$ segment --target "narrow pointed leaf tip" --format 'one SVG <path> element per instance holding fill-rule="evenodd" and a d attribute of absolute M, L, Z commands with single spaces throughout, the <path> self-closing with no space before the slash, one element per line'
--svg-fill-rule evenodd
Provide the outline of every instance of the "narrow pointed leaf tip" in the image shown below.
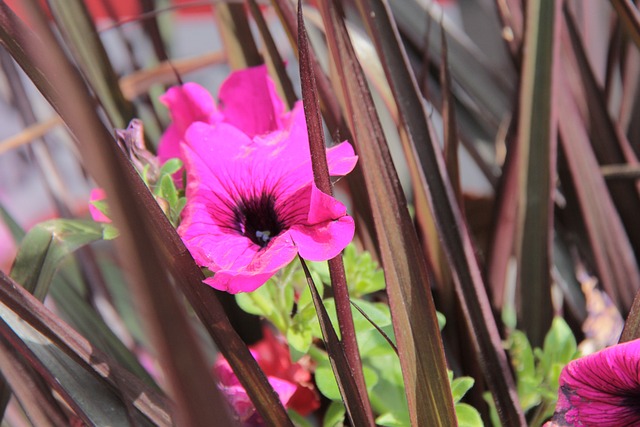
<path fill-rule="evenodd" d="M 220 89 L 221 106 L 218 111 L 211 97 L 193 84 L 170 89 L 163 99 L 170 109 L 174 122 L 163 136 L 158 152 L 175 155 L 176 145 L 187 172 L 186 203 L 179 233 L 198 264 L 208 268 L 216 274 L 204 281 L 215 288 L 233 293 L 254 291 L 299 253 L 305 259 L 316 261 L 331 259 L 340 253 L 353 238 L 355 226 L 344 205 L 332 197 L 318 190 L 314 183 L 305 117 L 301 101 L 287 112 L 264 66 L 233 72 Z M 350 172 L 358 161 L 350 144 L 344 142 L 327 150 L 326 157 L 330 175 L 340 176 Z"/>

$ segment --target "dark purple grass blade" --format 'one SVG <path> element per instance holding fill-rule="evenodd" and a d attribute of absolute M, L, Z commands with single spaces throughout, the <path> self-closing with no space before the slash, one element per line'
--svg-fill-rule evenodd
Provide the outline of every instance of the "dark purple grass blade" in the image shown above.
<path fill-rule="evenodd" d="M 555 186 L 557 126 L 554 104 L 555 93 L 554 89 L 559 38 L 560 9 L 553 0 L 543 0 L 528 4 L 523 48 L 527 53 L 524 57 L 521 77 L 518 138 L 519 194 L 516 249 L 518 278 L 518 323 L 534 346 L 541 347 L 551 323 L 554 314 L 551 298 L 551 248 L 553 224 L 553 190 Z"/>
<path fill-rule="evenodd" d="M 430 191 L 429 198 L 445 249 L 453 270 L 457 294 L 468 325 L 473 330 L 474 344 L 485 379 L 491 389 L 502 423 L 509 426 L 524 425 L 525 421 L 520 407 L 515 385 L 490 306 L 472 244 L 449 182 L 439 146 L 433 139 L 424 106 L 399 39 L 397 30 L 391 19 L 386 2 L 377 0 L 356 0 L 357 4 L 368 32 L 374 41 L 399 110 L 402 124 L 423 167 L 423 172 Z"/>
<path fill-rule="evenodd" d="M 339 326 L 342 338 L 341 342 L 346 356 L 347 364 L 338 363 L 339 359 L 335 361 L 336 377 L 340 376 L 342 382 L 347 381 L 352 377 L 355 382 L 355 391 L 360 394 L 360 399 L 353 401 L 362 406 L 357 411 L 366 417 L 358 423 L 365 422 L 369 425 L 374 425 L 372 412 L 367 393 L 359 350 L 357 343 L 343 261 L 341 254 L 328 261 L 332 288 L 334 295 Z M 302 9 L 302 2 L 298 1 L 298 47 L 303 103 L 308 132 L 314 179 L 317 188 L 326 194 L 333 195 L 326 156 L 325 142 L 314 73 L 311 59 L 309 55 L 309 47 Z M 349 412 L 354 416 L 355 408 L 349 408 Z M 331 328 L 331 322 L 323 328 Z M 319 317 L 321 325 L 324 319 Z"/>
<path fill-rule="evenodd" d="M 39 376 L 31 369 L 16 349 L 14 345 L 2 336 L 0 336 L 0 370 L 4 378 L 9 384 L 13 392 L 28 416 L 30 422 L 34 425 L 46 427 L 51 426 L 63 427 L 70 424 L 64 413 L 53 400 L 51 394 L 45 391 Z M 0 327 L 7 328 L 6 323 L 0 319 Z"/>
<path fill-rule="evenodd" d="M 297 99 L 292 83 L 286 72 L 285 64 L 278 50 L 272 35 L 269 29 L 266 21 L 258 5 L 255 0 L 246 0 L 250 11 L 257 26 L 266 50 L 266 62 L 270 72 L 272 75 L 281 94 L 284 98 L 289 109 L 292 109 Z"/>
<path fill-rule="evenodd" d="M 564 15 L 569 42 L 573 48 L 570 54 L 565 55 L 565 65 L 572 75 L 580 75 L 583 91 L 574 91 L 576 102 L 587 107 L 588 117 L 583 119 L 590 138 L 592 149 L 600 165 L 619 164 L 638 165 L 638 160 L 624 134 L 612 119 L 607 109 L 605 98 L 592 70 L 572 16 L 565 6 Z M 613 291 L 614 299 L 622 309 L 623 313 L 629 310 L 635 294 L 640 288 L 640 272 L 636 261 L 640 255 L 640 224 L 637 220 L 637 215 L 640 210 L 640 199 L 637 185 L 631 181 L 611 181 L 606 184 L 626 230 L 625 236 L 619 236 L 609 244 L 614 245 L 616 241 L 621 245 L 617 250 L 610 245 L 608 249 L 618 253 L 628 250 L 625 243 L 630 242 L 636 257 L 634 261 L 623 258 L 611 265 L 605 266 L 606 260 L 595 260 L 599 270 L 604 269 L 612 271 L 614 276 L 604 273 L 600 279 L 608 292 Z M 575 54 L 576 65 L 570 60 Z M 562 113 L 569 113 L 563 109 Z M 612 260 L 616 257 L 610 255 Z"/>
<path fill-rule="evenodd" d="M 149 13 L 153 15 L 147 19 L 143 19 L 141 23 L 142 27 L 152 44 L 156 58 L 160 61 L 165 61 L 169 59 L 164 41 L 163 40 L 158 21 L 157 16 L 153 13 L 156 9 L 156 2 L 153 0 L 138 0 L 142 14 L 144 15 Z M 117 23 L 117 17 L 112 17 L 113 21 Z M 105 0 L 108 2 L 111 0 Z"/>
<path fill-rule="evenodd" d="M 75 59 L 83 76 L 91 87 L 97 98 L 104 109 L 112 125 L 117 128 L 125 128 L 129 121 L 134 118 L 134 107 L 122 94 L 118 81 L 118 77 L 114 69 L 87 7 L 82 0 L 49 0 L 48 4 L 59 29 Z"/>
<path fill-rule="evenodd" d="M 569 91 L 565 89 L 559 98 L 559 108 L 563 113 L 559 126 L 562 147 L 568 166 L 581 210 L 599 279 L 604 289 L 614 301 L 633 297 L 634 291 L 626 285 L 637 269 L 630 244 L 603 178 L 600 174 L 594 174 L 593 171 L 598 170 L 598 164 L 589 142 L 589 138 L 583 120 L 580 116 L 579 108 Z M 559 86 L 568 88 L 564 75 Z M 626 292 L 622 297 L 617 292 Z"/>
<path fill-rule="evenodd" d="M 309 50 L 311 64 L 315 78 L 323 115 L 328 127 L 332 132 L 343 128 L 344 121 L 341 115 L 341 111 L 339 103 L 335 96 L 331 96 L 332 92 L 331 85 L 327 77 L 322 70 L 313 50 Z M 272 4 L 279 16 L 281 20 L 297 56 L 299 56 L 298 45 L 298 34 L 297 15 L 292 3 L 287 0 L 272 0 Z M 342 135 L 346 139 L 349 135 Z"/>
<path fill-rule="evenodd" d="M 80 365 L 99 379 L 105 382 L 120 394 L 125 401 L 134 402 L 133 404 L 143 414 L 158 425 L 171 425 L 171 415 L 164 410 L 168 407 L 168 400 L 156 390 L 150 387 L 134 375 L 120 367 L 111 357 L 94 347 L 71 327 L 51 312 L 38 300 L 5 274 L 0 271 L 0 301 L 19 316 L 28 324 L 50 340 L 60 349 Z"/>
<path fill-rule="evenodd" d="M 304 260 L 298 256 L 303 268 L 306 277 L 318 318 L 320 327 L 327 350 L 328 355 L 348 416 L 353 426 L 374 426 L 373 422 L 370 418 L 371 414 L 367 414 L 365 409 L 366 405 L 362 400 L 358 386 L 354 378 L 350 375 L 344 375 L 345 370 L 350 370 L 346 354 L 342 345 L 333 327 L 329 316 L 323 304 L 322 298 L 319 294 L 309 271 Z"/>
<path fill-rule="evenodd" d="M 497 192 L 489 256 L 486 265 L 486 277 L 494 310 L 498 313 L 503 309 L 508 266 L 512 255 L 515 238 L 517 216 L 518 170 L 519 149 L 518 140 L 514 131 L 515 124 L 511 122 L 509 132 L 507 132 L 506 141 L 508 149 L 504 164 L 500 183 Z"/>
<path fill-rule="evenodd" d="M 458 149 L 459 144 L 458 139 L 456 119 L 451 90 L 451 77 L 449 71 L 447 41 L 446 34 L 443 27 L 441 27 L 441 38 L 442 42 L 440 71 L 441 75 L 442 97 L 442 118 L 443 122 L 444 156 L 446 167 L 453 190 L 461 210 L 463 210 L 463 198 L 460 180 Z"/>
<path fill-rule="evenodd" d="M 65 416 L 65 415 L 54 402 L 50 402 L 51 396 L 30 368 L 22 362 L 21 358 L 12 347 L 11 344 L 0 338 L 0 370 L 4 376 L 11 385 L 17 400 L 24 411 L 31 425 L 44 426 L 54 426 L 63 427 L 68 426 L 72 423 Z"/>
<path fill-rule="evenodd" d="M 617 13 L 623 26 L 638 48 L 640 48 L 640 13 L 636 5 L 630 0 L 610 0 L 610 1 Z"/>
<path fill-rule="evenodd" d="M 338 5 L 321 2 L 321 9 L 331 56 L 341 78 L 339 83 L 345 99 L 346 112 L 363 169 L 367 190 L 371 201 L 391 311 L 412 425 L 445 426 L 455 425 L 456 421 L 446 370 L 445 360 L 432 298 L 429 292 L 429 277 L 418 239 L 408 214 L 405 198 L 399 184 L 386 142 L 363 72 L 358 63 L 343 20 L 338 14 Z"/>
<path fill-rule="evenodd" d="M 218 23 L 218 27 L 227 53 L 227 59 L 232 69 L 240 69 L 253 66 L 261 65 L 263 62 L 252 34 L 243 4 L 227 4 L 222 2 L 215 5 L 216 19 Z"/>
<path fill-rule="evenodd" d="M 51 394 L 51 390 L 37 373 L 29 367 L 28 363 L 8 341 L 3 338 L 0 352 L 0 372 L 2 372 L 3 382 L 7 382 L 11 387 L 6 403 L 3 400 L 2 419 L 4 419 L 4 410 L 12 391 L 33 423 L 45 416 L 44 425 L 64 426 L 69 424 L 68 415 L 60 407 Z"/>
<path fill-rule="evenodd" d="M 19 337 L 15 333 L 5 321 L 0 318 L 0 340 L 6 344 L 11 346 L 12 350 L 20 357 L 33 369 L 40 375 L 45 383 L 53 390 L 60 395 L 60 397 L 86 424 L 90 426 L 94 425 L 91 418 L 64 388 L 60 384 L 56 378 L 44 365 L 40 363 L 37 357 Z"/>

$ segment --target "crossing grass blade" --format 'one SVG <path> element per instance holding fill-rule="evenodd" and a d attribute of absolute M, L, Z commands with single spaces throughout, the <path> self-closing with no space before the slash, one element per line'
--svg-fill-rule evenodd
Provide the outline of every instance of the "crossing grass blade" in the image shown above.
<path fill-rule="evenodd" d="M 349 400 L 353 399 L 357 408 L 349 407 L 348 410 L 357 425 L 374 425 L 373 416 L 367 392 L 351 309 L 344 265 L 341 254 L 328 261 L 332 288 L 336 304 L 336 308 L 342 340 L 342 346 L 340 350 L 344 350 L 346 363 L 340 363 L 339 359 L 334 360 L 334 366 L 336 377 L 341 377 L 342 382 L 354 380 L 352 392 L 359 394 L 359 399 L 349 395 Z M 333 191 L 329 174 L 326 156 L 325 142 L 314 74 L 311 59 L 309 55 L 309 47 L 302 9 L 302 2 L 298 1 L 298 42 L 301 82 L 305 116 L 307 124 L 312 165 L 315 184 L 319 190 L 333 196 Z M 325 317 L 318 317 L 321 322 L 329 320 Z M 325 330 L 330 329 L 330 324 L 322 326 Z M 355 420 L 355 416 L 362 419 Z"/>

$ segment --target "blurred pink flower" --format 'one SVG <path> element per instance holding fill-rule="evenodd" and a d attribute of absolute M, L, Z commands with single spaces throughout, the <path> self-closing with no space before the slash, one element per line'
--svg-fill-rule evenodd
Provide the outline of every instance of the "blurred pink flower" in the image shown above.
<path fill-rule="evenodd" d="M 319 408 L 320 404 L 319 397 L 311 382 L 311 373 L 299 363 L 292 363 L 287 344 L 276 337 L 269 329 L 264 328 L 264 337 L 260 342 L 250 347 L 251 353 L 278 395 L 285 408 L 294 410 L 304 416 Z M 248 395 L 224 357 L 220 356 L 213 367 L 220 382 L 220 387 L 242 422 L 251 425 L 261 425 L 261 421 Z"/>
<path fill-rule="evenodd" d="M 108 217 L 97 208 L 96 208 L 92 202 L 97 202 L 101 201 L 106 200 L 106 195 L 105 191 L 101 188 L 95 188 L 91 190 L 90 195 L 89 211 L 94 221 L 98 222 L 107 223 L 112 223 L 111 219 Z"/>
<path fill-rule="evenodd" d="M 635 340 L 630 342 L 619 344 L 569 363 L 561 372 L 556 412 L 549 426 L 593 426 L 606 427 L 635 426 L 640 425 L 640 340 Z"/>

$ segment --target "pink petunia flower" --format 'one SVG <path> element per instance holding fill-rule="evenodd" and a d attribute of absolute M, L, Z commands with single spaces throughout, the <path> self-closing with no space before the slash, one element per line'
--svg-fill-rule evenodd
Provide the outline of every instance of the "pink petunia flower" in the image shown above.
<path fill-rule="evenodd" d="M 640 340 L 635 340 L 630 342 L 619 344 L 569 363 L 561 372 L 556 413 L 548 426 L 588 426 L 609 427 L 640 426 Z"/>
<path fill-rule="evenodd" d="M 314 185 L 303 111 L 300 106 L 295 122 L 289 131 L 278 131 L 265 138 L 251 139 L 234 127 L 223 123 L 214 126 L 198 123 L 192 125 L 187 133 L 183 151 L 188 175 L 187 202 L 178 231 L 196 261 L 217 274 L 204 281 L 217 289 L 233 293 L 253 291 L 264 283 L 281 268 L 287 265 L 299 253 L 303 258 L 315 261 L 327 260 L 339 254 L 353 238 L 355 224 L 342 203 L 318 190 Z M 357 159 L 350 144 L 345 142 L 327 150 L 330 173 L 335 176 L 348 173 L 354 166 Z"/>
<path fill-rule="evenodd" d="M 223 86 L 221 97 L 224 103 L 225 121 L 213 125 L 195 121 L 183 136 L 182 157 L 188 174 L 187 202 L 178 232 L 198 264 L 216 273 L 204 282 L 215 288 L 233 293 L 255 291 L 281 268 L 287 265 L 297 254 L 311 261 L 324 261 L 338 255 L 354 237 L 354 220 L 346 214 L 346 206 L 315 188 L 303 107 L 299 101 L 290 113 L 285 112 L 269 80 L 265 84 L 264 71 L 251 70 L 257 82 L 253 88 L 246 75 L 235 74 Z M 332 176 L 345 175 L 353 169 L 357 160 L 352 146 L 346 141 L 327 150 L 329 171 Z M 245 98 L 226 96 L 232 92 L 236 94 L 247 92 L 247 98 L 254 101 L 247 103 Z M 242 98 L 241 109 L 230 102 Z M 256 115 L 251 112 L 253 108 L 265 114 Z M 241 115 L 242 108 L 248 112 Z"/>
<path fill-rule="evenodd" d="M 264 337 L 260 342 L 250 347 L 251 354 L 262 369 L 285 407 L 294 410 L 304 416 L 319 408 L 320 404 L 319 397 L 311 382 L 311 373 L 299 363 L 292 363 L 287 345 L 276 337 L 269 329 L 264 328 Z M 257 414 L 253 404 L 225 358 L 220 356 L 213 367 L 219 380 L 219 385 L 240 420 L 247 425 L 261 425 L 261 419 Z"/>

